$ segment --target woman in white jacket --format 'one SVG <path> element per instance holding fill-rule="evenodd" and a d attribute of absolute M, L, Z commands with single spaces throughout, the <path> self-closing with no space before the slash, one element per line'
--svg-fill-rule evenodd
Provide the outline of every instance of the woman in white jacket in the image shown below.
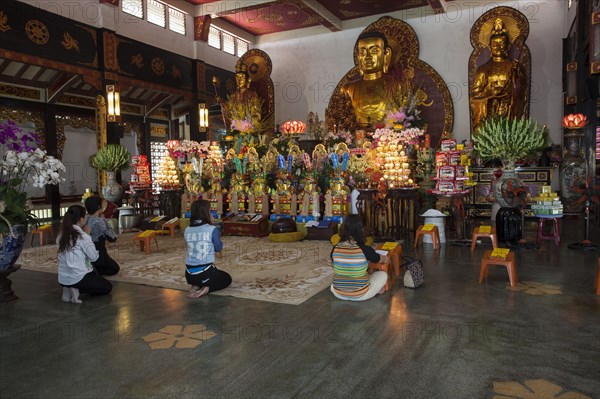
<path fill-rule="evenodd" d="M 91 264 L 98 259 L 99 255 L 89 234 L 84 230 L 87 220 L 86 209 L 80 205 L 71 205 L 64 216 L 57 241 L 58 247 L 58 281 L 63 287 L 62 302 L 83 303 L 79 298 L 79 292 L 95 295 L 104 295 L 110 293 L 112 285 L 109 281 L 95 273 Z M 86 225 L 85 230 L 90 230 Z"/>

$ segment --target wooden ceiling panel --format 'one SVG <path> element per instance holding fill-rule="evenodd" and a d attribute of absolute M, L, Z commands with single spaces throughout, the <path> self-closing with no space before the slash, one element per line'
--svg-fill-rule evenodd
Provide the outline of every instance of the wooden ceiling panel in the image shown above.
<path fill-rule="evenodd" d="M 388 1 L 374 0 L 280 0 L 274 1 L 260 0 L 244 2 L 209 0 L 184 0 L 196 6 L 196 15 L 204 15 L 209 14 L 214 18 L 219 17 L 236 26 L 254 35 L 260 35 L 287 31 L 321 25 L 333 31 L 341 30 L 341 21 L 344 21 L 423 7 L 430 7 L 432 13 L 444 12 L 444 6 L 445 2 L 454 0 L 392 0 Z"/>

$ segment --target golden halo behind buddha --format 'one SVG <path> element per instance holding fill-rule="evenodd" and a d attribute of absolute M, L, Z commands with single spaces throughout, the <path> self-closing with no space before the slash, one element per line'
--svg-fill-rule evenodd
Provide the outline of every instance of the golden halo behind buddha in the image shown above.
<path fill-rule="evenodd" d="M 413 58 L 418 58 L 419 52 L 419 42 L 415 31 L 411 26 L 399 20 L 386 16 L 369 25 L 367 28 L 361 31 L 361 35 L 368 32 L 374 31 L 382 33 L 386 38 L 388 45 L 392 50 L 392 57 L 390 63 L 390 67 L 406 62 Z M 359 66 L 358 55 L 358 38 L 354 45 L 354 65 Z"/>
<path fill-rule="evenodd" d="M 515 41 L 519 37 L 521 33 L 521 29 L 519 28 L 516 20 L 509 16 L 504 16 L 499 19 L 501 19 L 507 32 L 511 46 Z M 488 48 L 490 42 L 490 38 L 492 34 L 492 30 L 494 29 L 495 21 L 494 19 L 490 19 L 485 23 L 481 26 L 481 30 L 477 35 L 479 39 L 480 44 Z"/>

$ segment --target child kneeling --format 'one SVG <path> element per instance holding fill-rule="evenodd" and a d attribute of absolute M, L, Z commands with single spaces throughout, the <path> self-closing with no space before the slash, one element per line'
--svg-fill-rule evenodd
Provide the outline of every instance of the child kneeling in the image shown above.
<path fill-rule="evenodd" d="M 192 287 L 187 297 L 194 298 L 198 298 L 212 292 L 226 288 L 231 284 L 232 280 L 231 276 L 227 273 L 217 269 L 214 264 L 216 252 L 220 252 L 223 248 L 223 244 L 220 238 L 220 230 L 213 225 L 213 221 L 210 211 L 210 203 L 205 200 L 197 200 L 192 203 L 190 211 L 190 226 L 185 229 L 184 235 L 187 245 L 186 262 L 186 280 Z"/>

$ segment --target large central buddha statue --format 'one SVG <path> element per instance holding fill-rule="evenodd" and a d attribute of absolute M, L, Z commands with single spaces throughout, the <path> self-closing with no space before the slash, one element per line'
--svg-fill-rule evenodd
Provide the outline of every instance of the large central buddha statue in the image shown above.
<path fill-rule="evenodd" d="M 360 35 L 358 39 L 358 66 L 360 74 L 360 79 L 349 82 L 341 88 L 341 92 L 350 98 L 358 124 L 363 128 L 367 127 L 384 119 L 386 111 L 385 86 L 385 76 L 389 69 L 392 55 L 392 51 L 384 34 L 377 31 L 369 31 Z"/>
<path fill-rule="evenodd" d="M 528 100 L 527 96 L 525 71 L 518 61 L 509 58 L 510 40 L 508 32 L 502 19 L 496 18 L 491 33 L 489 45 L 491 56 L 487 62 L 479 66 L 476 70 L 470 95 L 471 119 L 472 131 L 476 134 L 477 127 L 487 118 L 495 116 L 502 116 L 512 118 L 518 118 L 524 116 L 525 111 Z"/>

